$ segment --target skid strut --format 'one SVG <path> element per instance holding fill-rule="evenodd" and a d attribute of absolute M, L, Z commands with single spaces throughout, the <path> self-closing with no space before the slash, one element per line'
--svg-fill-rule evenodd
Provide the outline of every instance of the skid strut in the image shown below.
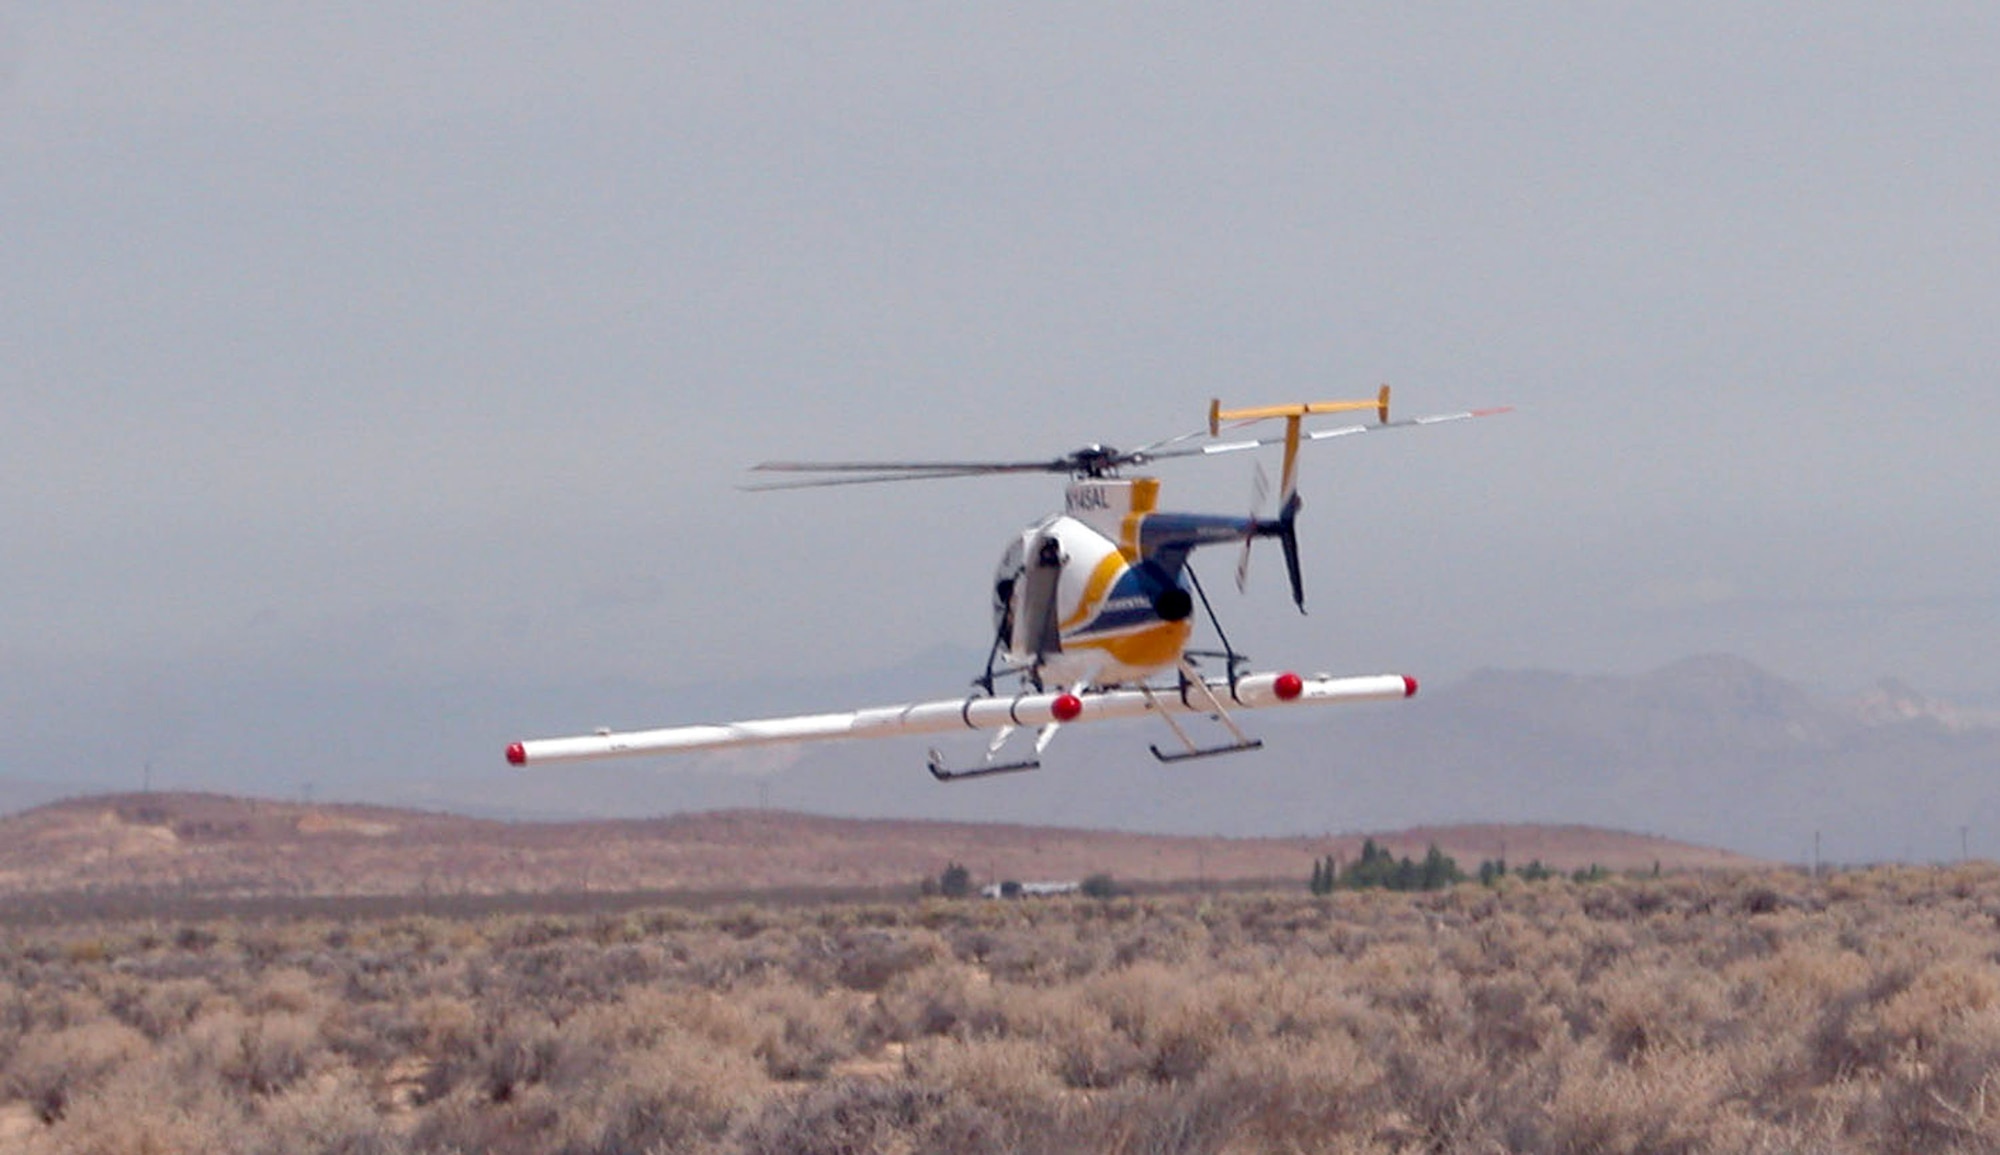
<path fill-rule="evenodd" d="M 1195 702 L 1189 700 L 1191 696 L 1205 705 L 1207 714 L 1226 728 L 1234 739 L 1231 743 L 1210 747 L 1199 747 L 1168 711 L 1159 708 L 1155 692 L 1149 688 L 1141 688 L 1185 749 L 1171 753 L 1163 752 L 1156 744 L 1149 747 L 1156 759 L 1164 763 L 1176 762 L 1259 749 L 1263 746 L 1262 740 L 1249 737 L 1237 724 L 1209 683 L 1207 683 L 1184 657 L 1179 664 L 1180 677 L 1179 694 L 1182 705 L 1192 711 L 1198 708 Z"/>

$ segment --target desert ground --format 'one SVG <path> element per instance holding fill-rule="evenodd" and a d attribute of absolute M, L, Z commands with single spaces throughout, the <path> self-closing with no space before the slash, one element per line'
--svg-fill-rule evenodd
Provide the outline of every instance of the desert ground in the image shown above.
<path fill-rule="evenodd" d="M 1981 864 L 1807 873 L 1771 867 L 1650 868 L 1582 880 L 1509 876 L 1427 893 L 1307 892 L 1303 882 L 1009 901 L 917 896 L 750 899 L 493 913 L 442 905 L 427 913 L 329 913 L 310 897 L 195 916 L 140 914 L 0 917 L 0 1150 L 40 1153 L 245 1152 L 1435 1152 L 1983 1152 L 2000 1150 L 2000 870 Z"/>

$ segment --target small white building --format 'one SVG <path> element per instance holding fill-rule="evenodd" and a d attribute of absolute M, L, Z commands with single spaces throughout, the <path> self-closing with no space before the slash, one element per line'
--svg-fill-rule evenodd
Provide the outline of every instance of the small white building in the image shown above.
<path fill-rule="evenodd" d="M 1019 882 L 1009 880 L 987 885 L 980 890 L 982 897 L 991 899 L 1008 898 L 1043 897 L 1079 893 L 1082 883 L 1075 881 Z"/>

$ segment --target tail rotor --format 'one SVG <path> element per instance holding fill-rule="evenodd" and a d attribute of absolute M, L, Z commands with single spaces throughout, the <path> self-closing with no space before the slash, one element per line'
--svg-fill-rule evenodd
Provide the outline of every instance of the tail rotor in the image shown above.
<path fill-rule="evenodd" d="M 1295 488 L 1289 486 L 1283 495 L 1278 517 L 1274 519 L 1262 518 L 1262 508 L 1269 494 L 1269 480 L 1260 463 L 1254 475 L 1252 507 L 1236 571 L 1238 591 L 1245 592 L 1253 543 L 1257 537 L 1278 537 L 1283 552 L 1292 598 L 1301 613 L 1305 612 L 1301 562 L 1296 531 L 1297 514 L 1304 503 Z"/>

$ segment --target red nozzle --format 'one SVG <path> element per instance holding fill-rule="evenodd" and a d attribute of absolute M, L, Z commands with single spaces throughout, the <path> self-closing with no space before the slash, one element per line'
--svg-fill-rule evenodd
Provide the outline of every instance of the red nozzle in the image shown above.
<path fill-rule="evenodd" d="M 1083 707 L 1082 701 L 1075 694 L 1061 693 L 1051 703 L 1051 714 L 1057 722 L 1071 722 L 1081 714 Z"/>
<path fill-rule="evenodd" d="M 527 759 L 524 744 L 517 742 L 509 745 L 506 749 L 506 758 L 509 763 L 516 766 L 524 765 Z"/>
<path fill-rule="evenodd" d="M 1303 679 L 1296 672 L 1286 671 L 1276 676 L 1273 683 L 1273 691 L 1276 697 L 1282 701 L 1291 701 L 1296 699 L 1303 693 Z"/>

